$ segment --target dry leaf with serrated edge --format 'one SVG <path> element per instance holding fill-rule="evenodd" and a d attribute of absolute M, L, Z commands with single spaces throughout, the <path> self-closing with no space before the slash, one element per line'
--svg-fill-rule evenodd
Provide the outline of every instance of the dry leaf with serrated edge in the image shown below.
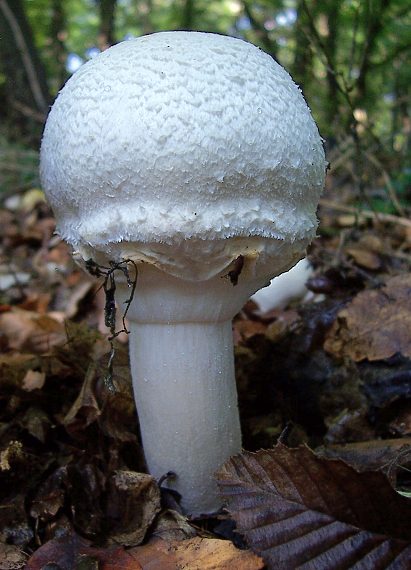
<path fill-rule="evenodd" d="M 160 539 L 153 539 L 148 544 L 134 548 L 128 552 L 140 563 L 142 570 L 175 570 L 179 568 L 186 570 L 260 570 L 264 569 L 264 561 L 250 551 L 237 549 L 230 541 L 196 537 L 188 540 L 178 541 L 167 541 Z"/>
<path fill-rule="evenodd" d="M 263 557 L 269 569 L 288 570 L 292 568 L 319 570 L 359 568 L 372 570 L 378 568 L 406 569 L 411 557 L 411 502 L 397 494 L 381 472 L 369 472 L 359 473 L 343 462 L 319 458 L 307 447 L 289 449 L 279 443 L 274 449 L 253 454 L 246 452 L 230 459 L 217 474 L 218 483 L 223 497 L 228 503 L 228 510 L 236 522 L 238 531 L 244 535 L 250 547 Z"/>
<path fill-rule="evenodd" d="M 387 359 L 397 353 L 411 358 L 411 273 L 391 278 L 382 289 L 363 291 L 356 296 L 351 303 L 340 311 L 327 336 L 324 346 L 326 351 L 338 357 L 348 356 L 357 362 L 366 359 L 370 361 Z"/>

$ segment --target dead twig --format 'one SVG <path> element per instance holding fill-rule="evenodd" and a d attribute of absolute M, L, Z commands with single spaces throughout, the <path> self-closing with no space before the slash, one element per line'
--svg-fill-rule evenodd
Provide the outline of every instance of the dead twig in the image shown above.
<path fill-rule="evenodd" d="M 13 108 L 14 108 L 23 115 L 36 121 L 42 124 L 45 123 L 46 115 L 22 103 L 14 100 L 11 104 Z"/>
<path fill-rule="evenodd" d="M 341 204 L 328 200 L 322 199 L 320 202 L 320 206 L 329 209 L 344 213 L 348 213 L 360 217 L 377 221 L 378 222 L 385 222 L 392 223 L 406 227 L 411 229 L 411 220 L 406 218 L 390 214 L 378 213 L 377 216 L 375 212 L 368 210 L 364 210 L 351 206 Z"/>
<path fill-rule="evenodd" d="M 105 324 L 109 329 L 111 334 L 108 339 L 110 343 L 111 349 L 108 364 L 108 373 L 105 379 L 105 385 L 110 392 L 114 393 L 116 390 L 113 380 L 113 370 L 115 352 L 114 339 L 123 332 L 130 334 L 125 321 L 128 310 L 133 299 L 137 283 L 137 278 L 138 272 L 136 264 L 133 260 L 127 259 L 117 262 L 110 262 L 108 267 L 102 266 L 96 263 L 92 258 L 85 262 L 85 267 L 90 274 L 96 277 L 105 277 L 102 286 L 106 297 L 104 310 L 105 318 Z M 116 332 L 116 304 L 115 300 L 116 286 L 115 273 L 119 271 L 123 274 L 130 289 L 130 296 L 124 303 L 126 306 L 122 316 L 123 328 Z M 128 268 L 128 264 L 132 264 L 134 271 L 134 278 L 131 278 Z"/>
<path fill-rule="evenodd" d="M 366 150 L 365 154 L 368 160 L 377 167 L 380 171 L 384 179 L 388 192 L 389 197 L 400 216 L 404 218 L 406 217 L 406 213 L 404 209 L 400 203 L 394 187 L 392 183 L 389 175 L 379 160 L 374 155 L 367 151 Z"/>

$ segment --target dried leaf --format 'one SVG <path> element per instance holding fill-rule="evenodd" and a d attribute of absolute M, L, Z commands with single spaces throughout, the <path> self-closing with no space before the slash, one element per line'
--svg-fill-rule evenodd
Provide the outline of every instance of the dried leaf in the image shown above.
<path fill-rule="evenodd" d="M 131 442 L 136 443 L 138 430 L 130 371 L 130 367 L 128 359 L 128 353 L 120 344 L 116 350 L 114 372 L 113 376 L 117 390 L 115 394 L 107 394 L 107 390 L 102 381 L 96 389 L 100 388 L 99 395 L 100 399 L 104 398 L 105 402 L 101 415 L 98 420 L 99 426 L 103 433 L 110 437 L 123 442 Z M 101 360 L 100 367 L 100 377 L 105 377 L 107 370 L 108 351 Z"/>
<path fill-rule="evenodd" d="M 21 442 L 17 441 L 10 441 L 6 449 L 0 451 L 0 471 L 7 471 L 11 469 L 11 464 L 12 462 L 21 458 L 23 452 L 22 451 L 23 447 Z"/>
<path fill-rule="evenodd" d="M 361 234 L 358 244 L 364 249 L 371 251 L 375 253 L 383 253 L 385 248 L 383 239 L 374 233 L 365 232 Z"/>
<path fill-rule="evenodd" d="M 22 383 L 22 389 L 29 392 L 36 389 L 41 389 L 44 384 L 46 376 L 44 372 L 35 371 L 30 369 L 26 373 L 24 377 Z"/>
<path fill-rule="evenodd" d="M 182 541 L 167 541 L 160 539 L 154 539 L 146 545 L 134 548 L 130 552 L 140 563 L 142 570 L 175 570 L 180 567 L 186 570 L 238 570 L 261 570 L 265 567 L 262 559 L 247 550 L 238 550 L 231 542 L 223 540 L 196 537 L 191 539 Z"/>
<path fill-rule="evenodd" d="M 360 214 L 356 215 L 350 214 L 346 214 L 338 216 L 337 220 L 336 220 L 339 226 L 343 228 L 354 226 L 364 226 L 366 222 L 366 218 Z"/>
<path fill-rule="evenodd" d="M 3 334 L 7 337 L 10 348 L 15 350 L 19 350 L 36 353 L 43 353 L 49 350 L 53 346 L 63 343 L 66 339 L 63 325 L 52 317 L 47 315 L 40 315 L 36 313 L 15 308 L 0 315 L 0 327 Z"/>
<path fill-rule="evenodd" d="M 24 193 L 22 198 L 20 207 L 24 209 L 27 213 L 28 212 L 34 209 L 36 205 L 42 202 L 45 202 L 45 198 L 44 194 L 42 190 L 38 188 L 33 188 Z"/>
<path fill-rule="evenodd" d="M 404 407 L 398 413 L 397 417 L 390 422 L 389 427 L 391 433 L 403 436 L 411 435 L 411 403 L 408 399 L 404 404 Z"/>
<path fill-rule="evenodd" d="M 24 549 L 33 539 L 34 535 L 32 526 L 27 519 L 25 500 L 25 494 L 22 493 L 8 498 L 7 500 L 3 500 L 0 509 L 0 542 L 15 546 Z"/>
<path fill-rule="evenodd" d="M 79 306 L 86 296 L 92 289 L 96 285 L 89 279 L 86 281 L 82 281 L 72 289 L 70 296 L 66 303 L 65 308 L 65 319 L 73 318 L 77 314 Z"/>
<path fill-rule="evenodd" d="M 106 475 L 101 469 L 99 463 L 95 457 L 90 457 L 90 463 L 78 462 L 71 464 L 67 467 L 69 486 L 67 490 L 68 498 L 70 502 L 73 523 L 77 529 L 87 536 L 99 535 L 106 521 L 104 502 L 106 490 Z"/>
<path fill-rule="evenodd" d="M 262 335 L 266 332 L 266 327 L 261 322 L 249 320 L 239 320 L 235 322 L 234 327 L 237 333 L 243 340 L 247 340 L 257 335 Z"/>
<path fill-rule="evenodd" d="M 110 543 L 117 543 L 127 546 L 137 546 L 142 542 L 149 527 L 160 510 L 160 490 L 154 478 L 146 474 L 129 471 L 117 471 L 112 477 L 109 483 L 109 490 L 107 502 L 107 515 L 111 529 L 110 538 Z"/>
<path fill-rule="evenodd" d="M 72 570 L 76 568 L 97 568 L 100 570 L 140 570 L 141 566 L 136 560 L 121 547 L 111 548 L 94 548 L 90 546 L 90 542 L 72 533 L 50 541 L 45 544 L 32 555 L 27 564 L 26 570 L 43 570 L 48 565 L 57 565 L 60 570 Z"/>
<path fill-rule="evenodd" d="M 6 544 L 0 544 L 0 570 L 18 570 L 24 568 L 26 564 L 27 556 L 20 549 L 15 546 Z"/>
<path fill-rule="evenodd" d="M 18 423 L 31 435 L 37 439 L 44 444 L 52 426 L 51 420 L 45 412 L 45 411 L 40 408 L 32 406 L 28 408 L 24 415 Z"/>
<path fill-rule="evenodd" d="M 392 485 L 395 486 L 397 469 L 403 464 L 411 462 L 411 438 L 401 438 L 403 439 L 375 440 L 343 444 L 329 445 L 316 450 L 318 454 L 329 459 L 341 459 L 359 471 L 374 470 L 379 470 L 386 474 Z"/>
<path fill-rule="evenodd" d="M 343 462 L 321 459 L 306 447 L 289 449 L 279 443 L 273 450 L 242 454 L 231 458 L 217 475 L 222 496 L 228 500 L 228 508 L 236 522 L 239 531 L 244 534 L 251 548 L 262 555 L 270 569 L 281 569 L 300 568 L 317 570 L 350 568 L 355 564 L 365 569 L 382 568 L 406 569 L 411 555 L 411 503 L 395 492 L 384 475 L 378 472 L 359 473 Z"/>
<path fill-rule="evenodd" d="M 188 521 L 185 516 L 171 509 L 167 509 L 162 511 L 157 518 L 153 527 L 150 532 L 150 536 L 154 538 L 161 538 L 164 540 L 185 540 L 198 535 L 194 528 Z"/>
<path fill-rule="evenodd" d="M 103 504 L 105 497 L 106 478 L 94 462 L 88 463 L 79 462 L 60 467 L 50 474 L 37 490 L 30 508 L 30 515 L 36 519 L 37 526 L 40 522 L 47 522 L 54 519 L 55 515 L 70 512 L 72 522 L 78 530 L 88 536 L 92 536 L 101 533 L 101 529 L 106 522 Z"/>
<path fill-rule="evenodd" d="M 357 362 L 367 359 L 370 361 L 387 359 L 398 353 L 411 358 L 411 274 L 404 274 L 390 279 L 382 289 L 376 290 L 367 290 L 358 294 L 350 304 L 339 312 L 337 317 L 327 336 L 324 347 L 328 352 L 338 357 L 348 356 Z"/>
<path fill-rule="evenodd" d="M 196 536 L 196 531 L 189 523 L 186 517 L 176 511 L 171 509 L 167 509 L 162 511 L 155 522 L 154 528 L 151 531 L 150 535 L 154 537 L 169 541 L 184 540 Z"/>
<path fill-rule="evenodd" d="M 345 408 L 335 415 L 325 417 L 324 420 L 328 430 L 323 440 L 328 444 L 350 441 L 354 442 L 373 438 L 374 429 L 369 425 L 368 414 L 368 410 L 364 405 L 358 408 L 353 410 Z"/>
<path fill-rule="evenodd" d="M 350 255 L 359 266 L 370 270 L 378 270 L 381 266 L 381 260 L 379 256 L 375 252 L 359 247 L 350 247 L 346 249 L 346 253 Z"/>
<path fill-rule="evenodd" d="M 101 412 L 93 390 L 95 381 L 96 367 L 95 363 L 91 362 L 87 371 L 80 393 L 65 417 L 63 423 L 70 434 L 74 436 L 84 436 L 84 432 L 85 428 L 94 422 L 100 416 Z"/>
<path fill-rule="evenodd" d="M 64 505 L 65 497 L 65 489 L 68 480 L 66 467 L 60 467 L 49 476 L 41 485 L 32 502 L 30 510 L 30 514 L 33 518 L 45 521 L 53 518 Z"/>
<path fill-rule="evenodd" d="M 276 320 L 269 325 L 266 332 L 266 335 L 271 341 L 276 343 L 279 342 L 287 336 L 297 325 L 300 319 L 299 315 L 296 310 L 290 309 L 291 310 L 284 311 L 277 316 Z"/>

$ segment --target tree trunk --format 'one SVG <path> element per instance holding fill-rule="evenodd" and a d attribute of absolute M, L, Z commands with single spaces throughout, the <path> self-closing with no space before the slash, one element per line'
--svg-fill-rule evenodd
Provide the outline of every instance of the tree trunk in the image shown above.
<path fill-rule="evenodd" d="M 326 39 L 326 43 L 329 61 L 332 63 L 332 68 L 328 67 L 326 72 L 328 91 L 328 99 L 326 107 L 326 119 L 331 128 L 338 114 L 338 85 L 336 77 L 337 67 L 337 46 L 339 31 L 339 3 L 331 0 L 326 17 L 327 19 L 328 35 Z"/>
<path fill-rule="evenodd" d="M 362 54 L 357 82 L 357 94 L 356 99 L 357 103 L 365 101 L 368 93 L 368 84 L 367 86 L 369 72 L 372 66 L 371 57 L 375 48 L 378 38 L 384 27 L 385 21 L 384 15 L 390 4 L 390 0 L 380 0 L 377 8 L 374 4 L 367 3 L 365 14 L 365 40 L 362 49 Z"/>
<path fill-rule="evenodd" d="M 48 89 L 45 72 L 34 43 L 33 35 L 22 4 L 21 0 L 0 0 L 0 67 L 6 78 L 4 89 L 6 108 L 1 111 L 6 121 L 19 131 L 30 135 L 36 139 L 40 134 L 43 122 L 46 116 L 51 98 Z"/>
<path fill-rule="evenodd" d="M 243 7 L 245 16 L 248 18 L 255 33 L 267 52 L 275 59 L 277 54 L 277 47 L 275 42 L 271 40 L 267 31 L 264 27 L 264 25 L 260 23 L 254 15 L 253 11 L 250 4 L 247 0 L 243 0 Z"/>
<path fill-rule="evenodd" d="M 100 25 L 98 41 L 99 47 L 102 51 L 106 49 L 115 43 L 116 43 L 114 30 L 115 26 L 115 13 L 117 2 L 117 0 L 100 0 Z"/>
<path fill-rule="evenodd" d="M 183 30 L 193 30 L 195 8 L 194 4 L 194 0 L 185 0 L 182 15 L 181 26 Z"/>
<path fill-rule="evenodd" d="M 303 8 L 302 1 L 299 0 L 297 6 L 297 18 L 294 31 L 295 37 L 295 49 L 293 66 L 292 71 L 292 75 L 297 84 L 304 90 L 304 86 L 311 74 L 312 59 L 310 47 L 309 32 L 309 23 L 307 20 L 307 14 Z"/>
<path fill-rule="evenodd" d="M 52 43 L 51 46 L 54 64 L 53 69 L 54 70 L 53 77 L 56 81 L 56 85 L 53 85 L 53 91 L 57 91 L 64 84 L 67 77 L 65 66 L 67 55 L 66 49 L 64 41 L 65 37 L 66 20 L 63 2 L 63 0 L 52 0 L 52 11 L 50 29 L 50 34 Z"/>

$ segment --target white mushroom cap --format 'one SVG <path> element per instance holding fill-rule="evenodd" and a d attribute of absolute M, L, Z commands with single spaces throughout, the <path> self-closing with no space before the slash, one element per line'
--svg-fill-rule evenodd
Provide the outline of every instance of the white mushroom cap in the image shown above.
<path fill-rule="evenodd" d="M 302 256 L 317 227 L 315 211 L 324 180 L 325 162 L 321 139 L 301 92 L 284 69 L 257 47 L 238 39 L 213 34 L 193 32 L 162 32 L 118 44 L 94 58 L 77 71 L 61 91 L 48 117 L 41 149 L 41 176 L 44 189 L 56 215 L 59 233 L 84 257 L 100 261 L 130 257 L 151 262 L 172 274 L 190 280 L 207 279 L 223 271 L 239 255 L 259 257 L 257 273 L 271 275 L 286 270 Z M 270 265 L 278 257 L 274 271 Z"/>

